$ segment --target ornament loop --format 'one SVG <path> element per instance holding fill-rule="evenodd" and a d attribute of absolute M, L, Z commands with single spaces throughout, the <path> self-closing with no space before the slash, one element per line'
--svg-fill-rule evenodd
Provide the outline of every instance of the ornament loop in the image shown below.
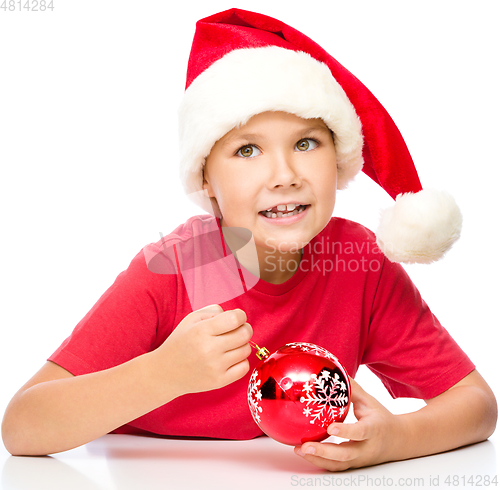
<path fill-rule="evenodd" d="M 257 349 L 257 351 L 256 355 L 260 361 L 261 360 L 264 359 L 268 357 L 270 353 L 269 352 L 266 347 L 259 347 L 255 342 L 251 341 L 249 342 L 251 345 L 251 346 Z"/>

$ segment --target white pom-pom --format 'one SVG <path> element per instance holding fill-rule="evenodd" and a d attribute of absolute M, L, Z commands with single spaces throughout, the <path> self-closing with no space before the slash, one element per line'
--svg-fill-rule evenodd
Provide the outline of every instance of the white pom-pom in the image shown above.
<path fill-rule="evenodd" d="M 410 193 L 397 196 L 395 205 L 383 211 L 377 233 L 377 242 L 383 253 L 393 262 L 418 263 L 427 264 L 439 260 L 451 247 L 460 235 L 462 223 L 462 216 L 460 210 L 452 196 L 445 192 L 427 189 L 414 194 Z"/>

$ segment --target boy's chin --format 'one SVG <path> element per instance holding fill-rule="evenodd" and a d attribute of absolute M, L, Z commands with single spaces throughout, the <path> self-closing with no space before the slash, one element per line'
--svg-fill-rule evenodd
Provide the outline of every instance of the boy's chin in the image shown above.
<path fill-rule="evenodd" d="M 267 254 L 286 254 L 290 253 L 293 254 L 298 252 L 306 246 L 310 241 L 310 239 L 307 240 L 301 239 L 286 240 L 269 238 L 266 241 L 264 249 Z"/>

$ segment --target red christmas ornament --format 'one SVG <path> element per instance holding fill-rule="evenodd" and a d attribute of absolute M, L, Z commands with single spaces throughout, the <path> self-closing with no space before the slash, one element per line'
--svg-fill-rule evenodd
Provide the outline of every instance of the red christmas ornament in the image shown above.
<path fill-rule="evenodd" d="M 343 422 L 348 412 L 351 388 L 348 374 L 337 358 L 324 348 L 311 343 L 298 342 L 286 344 L 270 356 L 267 348 L 258 348 L 257 357 L 263 361 L 254 369 L 251 375 L 248 388 L 248 402 L 253 418 L 264 433 L 281 443 L 296 446 L 308 441 L 322 441 L 328 437 L 327 428 L 333 422 Z"/>

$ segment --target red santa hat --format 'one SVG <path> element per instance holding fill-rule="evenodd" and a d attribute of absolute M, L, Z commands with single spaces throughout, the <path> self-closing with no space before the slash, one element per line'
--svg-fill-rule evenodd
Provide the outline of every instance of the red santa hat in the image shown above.
<path fill-rule="evenodd" d="M 186 90 L 179 112 L 181 156 L 181 179 L 188 195 L 207 212 L 214 213 L 210 201 L 202 191 L 203 165 L 215 142 L 236 126 L 245 124 L 253 115 L 268 111 L 283 111 L 305 118 L 321 118 L 333 132 L 338 168 L 338 188 L 343 190 L 361 169 L 387 192 L 396 201 L 394 206 L 382 212 L 379 228 L 376 233 L 378 246 L 392 262 L 429 263 L 439 259 L 459 237 L 462 220 L 460 211 L 450 194 L 429 189 L 423 190 L 413 162 L 402 136 L 388 113 L 373 95 L 360 81 L 310 38 L 280 21 L 267 16 L 239 9 L 231 9 L 198 21 L 188 64 Z"/>

